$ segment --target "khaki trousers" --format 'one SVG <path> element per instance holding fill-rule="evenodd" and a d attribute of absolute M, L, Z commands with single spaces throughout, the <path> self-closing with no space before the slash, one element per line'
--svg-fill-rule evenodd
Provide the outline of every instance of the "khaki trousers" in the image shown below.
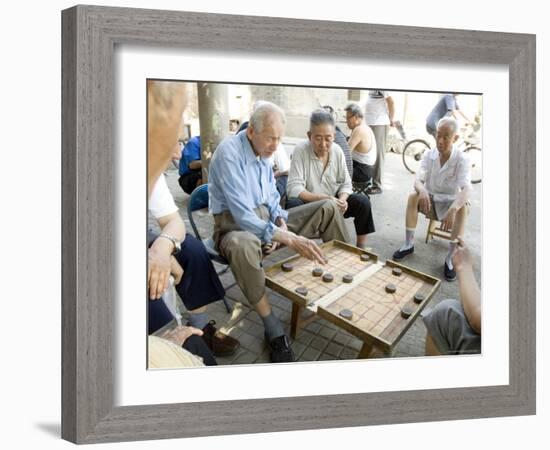
<path fill-rule="evenodd" d="M 229 262 L 232 271 L 238 284 L 251 306 L 255 306 L 261 299 L 265 293 L 265 275 L 262 264 L 262 241 L 252 233 L 240 229 L 228 210 L 220 214 L 214 216 L 214 240 L 218 250 Z M 337 207 L 335 201 L 328 199 L 306 204 L 289 210 L 287 224 L 288 229 L 294 233 L 309 238 L 315 238 L 320 237 L 324 242 L 332 240 L 349 241 L 349 236 L 347 232 L 343 216 Z M 270 220 L 268 208 L 263 205 L 255 209 L 257 216 L 266 222 Z"/>

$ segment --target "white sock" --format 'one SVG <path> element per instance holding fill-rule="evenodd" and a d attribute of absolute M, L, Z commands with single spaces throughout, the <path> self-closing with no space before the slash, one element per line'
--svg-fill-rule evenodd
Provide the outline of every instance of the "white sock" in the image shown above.
<path fill-rule="evenodd" d="M 405 242 L 403 245 L 400 249 L 400 251 L 404 251 L 409 249 L 413 247 L 414 245 L 414 237 L 415 229 L 413 228 L 406 228 L 406 237 Z"/>

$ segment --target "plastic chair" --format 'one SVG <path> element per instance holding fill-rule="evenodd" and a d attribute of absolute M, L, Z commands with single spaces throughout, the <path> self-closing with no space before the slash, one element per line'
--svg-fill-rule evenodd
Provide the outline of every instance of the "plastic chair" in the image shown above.
<path fill-rule="evenodd" d="M 209 255 L 211 260 L 225 266 L 226 267 L 217 274 L 219 275 L 224 274 L 229 268 L 229 262 L 216 251 L 214 241 L 210 238 L 204 239 L 201 237 L 193 217 L 193 212 L 203 209 L 208 208 L 208 184 L 203 184 L 196 188 L 191 194 L 187 207 L 187 211 L 189 220 L 195 236 L 198 239 L 202 241 Z M 228 312 L 232 312 L 233 307 L 229 301 L 224 296 L 223 301 Z"/>

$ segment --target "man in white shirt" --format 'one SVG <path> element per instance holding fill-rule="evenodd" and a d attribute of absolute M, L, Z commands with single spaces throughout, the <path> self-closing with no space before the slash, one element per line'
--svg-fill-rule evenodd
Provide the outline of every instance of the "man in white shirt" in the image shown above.
<path fill-rule="evenodd" d="M 228 356 L 235 353 L 239 346 L 239 341 L 217 330 L 214 321 L 208 320 L 207 305 L 224 298 L 225 292 L 206 249 L 201 241 L 186 233 L 185 225 L 166 183 L 165 176 L 161 175 L 155 183 L 148 204 L 149 214 L 156 219 L 160 228 L 160 234 L 151 233 L 147 240 L 151 241 L 148 250 L 148 283 L 149 291 L 148 314 L 148 330 L 150 335 L 172 320 L 172 314 L 160 299 L 168 286 L 168 277 L 173 274 L 175 287 L 189 314 L 189 325 L 201 331 L 204 342 L 216 356 Z"/>
<path fill-rule="evenodd" d="M 438 122 L 436 137 L 436 148 L 432 149 L 424 154 L 414 185 L 415 192 L 409 195 L 406 213 L 406 237 L 404 245 L 392 255 L 394 260 L 399 260 L 414 252 L 414 233 L 417 223 L 418 211 L 422 212 L 426 217 L 440 221 L 442 230 L 451 232 L 451 240 L 449 252 L 445 260 L 444 269 L 444 275 L 448 282 L 456 279 L 456 275 L 451 258 L 456 246 L 457 237 L 464 234 L 464 228 L 467 215 L 467 204 L 471 186 L 470 164 L 466 154 L 453 145 L 458 138 L 458 124 L 454 118 L 444 117 Z"/>
<path fill-rule="evenodd" d="M 294 150 L 287 188 L 288 197 L 286 209 L 321 200 L 331 200 L 335 202 L 344 218 L 353 217 L 357 237 L 356 246 L 363 248 L 367 246 L 367 235 L 375 231 L 372 211 L 369 196 L 353 193 L 351 180 L 346 166 L 344 154 L 339 146 L 333 142 L 335 133 L 335 124 L 332 115 L 324 110 L 319 109 L 313 112 L 310 117 L 310 127 L 308 133 L 308 140 L 298 144 Z"/>
<path fill-rule="evenodd" d="M 365 119 L 366 123 L 373 131 L 376 143 L 377 157 L 374 167 L 373 181 L 373 185 L 368 191 L 369 194 L 378 194 L 382 192 L 382 167 L 384 160 L 384 154 L 386 150 L 386 143 L 389 126 L 393 126 L 394 112 L 394 103 L 393 99 L 386 91 L 378 90 L 370 90 L 365 108 Z"/>

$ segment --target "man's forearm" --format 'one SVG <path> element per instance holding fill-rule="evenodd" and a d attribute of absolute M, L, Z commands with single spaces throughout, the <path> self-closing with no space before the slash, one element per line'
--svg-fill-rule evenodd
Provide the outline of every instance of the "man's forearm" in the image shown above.
<path fill-rule="evenodd" d="M 315 194 L 310 192 L 306 190 L 305 190 L 300 193 L 298 197 L 303 201 L 307 203 L 325 199 L 329 198 L 331 197 L 325 194 Z"/>
<path fill-rule="evenodd" d="M 450 208 L 454 208 L 456 212 L 460 209 L 465 205 L 468 200 L 469 196 L 469 189 L 467 188 L 463 188 L 457 195 Z"/>
<path fill-rule="evenodd" d="M 390 120 L 390 123 L 393 123 L 394 115 L 395 111 L 394 102 L 392 97 L 387 97 L 386 100 L 387 105 L 388 109 L 388 116 Z"/>
<path fill-rule="evenodd" d="M 415 179 L 414 188 L 415 190 L 418 194 L 427 193 L 427 190 L 423 182 L 417 179 L 416 181 Z"/>
<path fill-rule="evenodd" d="M 473 267 L 464 267 L 458 274 L 460 297 L 466 316 L 470 325 L 477 333 L 481 334 L 481 293 L 473 272 Z"/>
<path fill-rule="evenodd" d="M 347 198 L 348 200 L 350 194 L 346 192 L 342 192 L 338 194 L 338 198 L 343 201 L 347 201 Z"/>

